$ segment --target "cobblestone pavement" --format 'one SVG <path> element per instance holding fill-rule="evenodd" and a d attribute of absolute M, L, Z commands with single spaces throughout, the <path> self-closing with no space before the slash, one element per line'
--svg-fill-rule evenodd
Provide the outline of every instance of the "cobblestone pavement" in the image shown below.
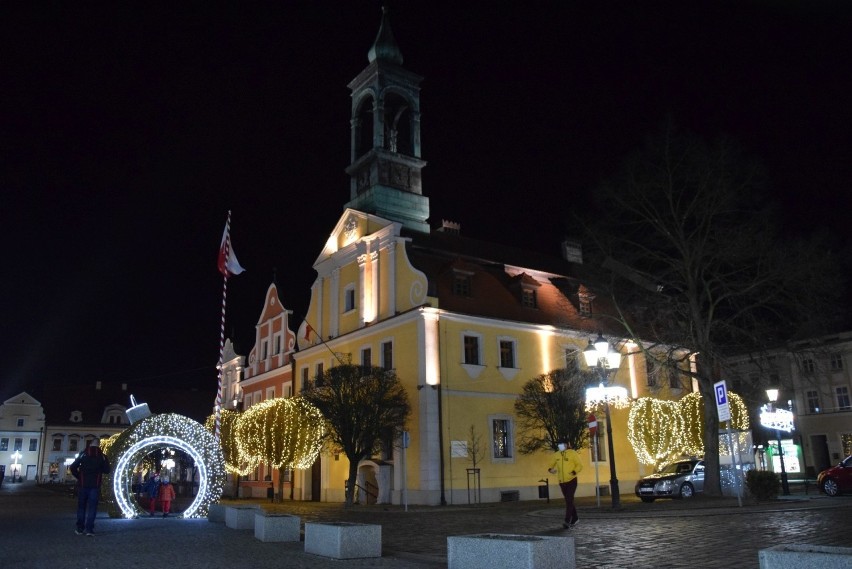
<path fill-rule="evenodd" d="M 302 522 L 335 521 L 381 524 L 383 556 L 374 560 L 331 560 L 304 553 L 303 543 L 263 543 L 255 539 L 252 531 L 233 530 L 205 520 L 146 518 L 135 520 L 109 519 L 103 507 L 95 525 L 95 539 L 74 535 L 75 501 L 66 493 L 58 493 L 26 484 L 0 487 L 0 557 L 8 564 L 24 567 L 130 568 L 189 563 L 194 567 L 231 567 L 358 568 L 427 569 L 447 567 L 446 536 L 482 533 L 569 535 L 575 539 L 577 568 L 619 569 L 668 568 L 758 568 L 758 550 L 779 544 L 814 544 L 852 547 L 852 496 L 833 498 L 801 494 L 764 504 L 745 503 L 740 508 L 736 499 L 698 498 L 685 501 L 659 501 L 647 505 L 630 496 L 622 496 L 622 508 L 614 512 L 605 497 L 599 509 L 593 499 L 579 499 L 581 522 L 573 531 L 563 530 L 561 500 L 435 507 L 359 506 L 344 510 L 341 504 L 290 502 L 275 505 L 259 500 L 239 500 L 240 505 L 252 502 L 265 508 L 300 516 Z"/>

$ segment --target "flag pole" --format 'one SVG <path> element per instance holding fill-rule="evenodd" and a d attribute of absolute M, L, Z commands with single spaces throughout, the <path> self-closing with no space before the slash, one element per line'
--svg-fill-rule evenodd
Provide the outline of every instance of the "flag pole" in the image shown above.
<path fill-rule="evenodd" d="M 304 338 L 306 341 L 310 341 L 310 334 L 314 333 L 320 342 L 338 361 L 341 365 L 345 365 L 345 362 L 343 361 L 338 353 L 333 351 L 330 347 L 316 331 L 307 320 L 306 318 L 302 320 L 306 325 L 305 333 Z"/>
<path fill-rule="evenodd" d="M 223 290 L 221 310 L 220 339 L 219 345 L 218 372 L 218 387 L 215 404 L 214 435 L 218 442 L 220 438 L 221 407 L 223 384 L 223 365 L 226 309 L 227 289 L 229 270 L 222 271 L 223 277 Z M 225 232 L 226 237 L 224 241 L 224 258 L 228 259 L 230 252 L 230 233 L 231 210 L 228 210 Z"/>

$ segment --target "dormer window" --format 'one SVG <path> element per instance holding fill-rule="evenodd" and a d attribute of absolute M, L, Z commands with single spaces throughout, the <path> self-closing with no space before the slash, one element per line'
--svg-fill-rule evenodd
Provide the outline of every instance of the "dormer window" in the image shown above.
<path fill-rule="evenodd" d="M 73 423 L 78 423 L 82 422 L 82 412 L 78 410 L 74 410 L 76 411 L 72 411 L 70 416 L 69 421 Z"/>
<path fill-rule="evenodd" d="M 523 307 L 533 308 L 537 308 L 537 295 L 535 290 L 530 288 L 524 288 L 522 291 L 522 296 L 521 298 Z"/>
<path fill-rule="evenodd" d="M 466 272 L 454 271 L 453 282 L 453 295 L 458 296 L 468 297 L 472 296 L 472 273 Z"/>
<path fill-rule="evenodd" d="M 578 308 L 579 314 L 583 317 L 591 317 L 593 312 L 593 302 L 596 296 L 587 290 L 585 286 L 581 285 L 578 294 Z"/>

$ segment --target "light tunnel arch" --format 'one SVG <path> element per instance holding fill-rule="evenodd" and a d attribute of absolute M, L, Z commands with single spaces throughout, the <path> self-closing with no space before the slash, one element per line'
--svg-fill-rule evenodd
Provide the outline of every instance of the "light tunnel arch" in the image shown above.
<path fill-rule="evenodd" d="M 120 435 L 108 452 L 114 462 L 110 487 L 122 517 L 133 518 L 143 513 L 141 506 L 132 497 L 133 478 L 136 467 L 145 456 L 168 446 L 183 451 L 193 460 L 198 469 L 198 490 L 191 504 L 182 512 L 181 517 L 202 517 L 207 515 L 210 504 L 217 502 L 221 496 L 225 480 L 224 460 L 218 440 L 200 424 L 188 418 L 173 413 L 147 417 Z"/>

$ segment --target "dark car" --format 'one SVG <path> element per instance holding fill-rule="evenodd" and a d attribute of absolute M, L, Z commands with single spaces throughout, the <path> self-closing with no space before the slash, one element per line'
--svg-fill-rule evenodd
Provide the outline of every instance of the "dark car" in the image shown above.
<path fill-rule="evenodd" d="M 673 498 L 677 499 L 693 497 L 695 493 L 703 491 L 704 475 L 704 460 L 692 459 L 678 461 L 668 465 L 658 472 L 644 477 L 635 484 L 635 493 L 644 502 L 652 502 L 658 498 Z"/>
<path fill-rule="evenodd" d="M 818 488 L 828 496 L 836 496 L 844 492 L 852 492 L 852 454 L 838 464 L 819 473 L 817 478 Z"/>

